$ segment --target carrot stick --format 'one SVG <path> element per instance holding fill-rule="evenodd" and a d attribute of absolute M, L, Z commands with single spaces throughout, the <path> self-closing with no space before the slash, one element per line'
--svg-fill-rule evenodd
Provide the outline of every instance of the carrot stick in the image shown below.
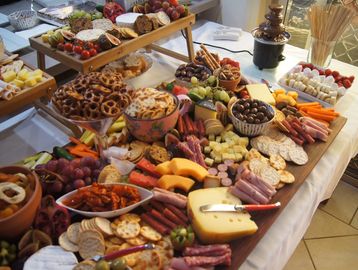
<path fill-rule="evenodd" d="M 331 111 L 324 110 L 322 109 L 308 108 L 307 111 L 308 114 L 310 112 L 322 114 L 330 116 L 339 116 L 339 113 Z"/>
<path fill-rule="evenodd" d="M 313 117 L 313 118 L 322 120 L 327 121 L 329 122 L 334 120 L 336 118 L 335 116 L 331 116 L 327 115 L 314 112 L 307 112 L 309 116 Z"/>
<path fill-rule="evenodd" d="M 77 145 L 80 144 L 82 144 L 82 142 L 76 138 L 71 136 L 70 135 L 69 139 L 71 142 Z"/>
<path fill-rule="evenodd" d="M 305 111 L 301 110 L 299 110 L 299 114 L 300 112 L 302 116 L 309 116 Z"/>
<path fill-rule="evenodd" d="M 92 157 L 97 159 L 98 157 L 97 153 L 96 155 L 94 154 L 93 153 L 80 151 L 74 148 L 70 148 L 72 149 L 69 149 L 69 152 L 73 155 L 81 157 Z"/>
<path fill-rule="evenodd" d="M 297 108 L 311 106 L 320 105 L 320 103 L 318 102 L 309 102 L 305 103 L 298 103 L 296 104 Z"/>

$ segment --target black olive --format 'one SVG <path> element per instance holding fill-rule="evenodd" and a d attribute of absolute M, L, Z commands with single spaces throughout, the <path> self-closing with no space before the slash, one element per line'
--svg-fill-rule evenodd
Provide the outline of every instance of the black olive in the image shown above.
<path fill-rule="evenodd" d="M 251 109 L 251 113 L 256 114 L 258 111 L 259 110 L 255 107 Z"/>
<path fill-rule="evenodd" d="M 245 109 L 249 109 L 251 107 L 249 102 L 247 101 L 243 104 L 245 108 Z"/>
<path fill-rule="evenodd" d="M 193 68 L 189 66 L 187 67 L 186 68 L 187 73 L 189 71 L 194 72 L 194 68 Z"/>
<path fill-rule="evenodd" d="M 254 121 L 255 124 L 259 124 L 261 122 L 260 119 L 256 118 Z"/>
<path fill-rule="evenodd" d="M 251 106 L 253 108 L 257 108 L 258 107 L 258 103 L 257 102 L 253 102 Z"/>
<path fill-rule="evenodd" d="M 241 104 L 237 104 L 237 109 L 239 112 L 243 112 L 245 109 L 243 105 Z"/>
<path fill-rule="evenodd" d="M 265 116 L 261 122 L 264 123 L 264 122 L 268 122 L 270 120 Z"/>
<path fill-rule="evenodd" d="M 237 118 L 242 121 L 243 119 L 244 121 L 244 116 L 240 113 L 239 113 Z"/>
<path fill-rule="evenodd" d="M 186 70 L 182 70 L 181 73 L 182 76 L 186 76 L 187 72 L 186 74 Z"/>
<path fill-rule="evenodd" d="M 265 113 L 267 110 L 266 106 L 263 105 L 259 107 L 258 110 L 259 111 Z"/>
<path fill-rule="evenodd" d="M 254 122 L 254 118 L 250 116 L 250 117 L 247 118 L 247 122 L 249 123 L 253 123 Z"/>
<path fill-rule="evenodd" d="M 259 120 L 262 120 L 264 117 L 264 113 L 260 112 L 259 111 L 256 115 Z"/>
<path fill-rule="evenodd" d="M 244 110 L 243 114 L 246 115 L 248 115 L 250 113 L 250 109 L 245 109 L 247 110 Z"/>
<path fill-rule="evenodd" d="M 190 77 L 190 79 L 193 75 L 194 74 L 190 71 L 187 71 L 187 77 Z"/>
<path fill-rule="evenodd" d="M 244 99 L 239 99 L 238 103 L 241 104 L 243 104 L 247 101 Z"/>

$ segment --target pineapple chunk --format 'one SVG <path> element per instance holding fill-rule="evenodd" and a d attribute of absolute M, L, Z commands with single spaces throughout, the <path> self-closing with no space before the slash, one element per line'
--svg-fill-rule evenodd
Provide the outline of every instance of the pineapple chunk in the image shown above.
<path fill-rule="evenodd" d="M 32 87 L 36 85 L 37 83 L 36 79 L 33 77 L 31 77 L 25 81 L 25 85 L 29 87 Z"/>
<path fill-rule="evenodd" d="M 20 88 L 23 88 L 25 85 L 24 81 L 18 79 L 14 79 L 11 83 L 15 85 Z"/>
<path fill-rule="evenodd" d="M 209 158 L 205 158 L 205 160 L 204 160 L 206 165 L 211 167 L 211 165 L 212 167 L 214 163 L 214 159 Z"/>
<path fill-rule="evenodd" d="M 12 70 L 10 70 L 2 74 L 2 77 L 4 81 L 8 83 L 12 81 L 16 78 L 16 73 Z"/>
<path fill-rule="evenodd" d="M 39 69 L 37 69 L 33 71 L 32 74 L 36 76 L 37 75 L 42 77 L 43 75 L 43 71 Z"/>
<path fill-rule="evenodd" d="M 215 163 L 222 163 L 222 158 L 221 157 L 217 157 L 213 160 L 215 160 Z"/>
<path fill-rule="evenodd" d="M 30 78 L 30 74 L 28 70 L 27 69 L 23 69 L 19 71 L 17 75 L 17 78 L 23 81 L 25 81 L 29 79 Z"/>

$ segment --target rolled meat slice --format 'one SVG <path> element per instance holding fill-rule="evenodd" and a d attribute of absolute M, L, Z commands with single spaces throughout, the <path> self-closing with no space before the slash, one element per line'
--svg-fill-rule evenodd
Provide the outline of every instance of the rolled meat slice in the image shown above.
<path fill-rule="evenodd" d="M 188 266 L 213 266 L 220 265 L 220 264 L 229 266 L 231 263 L 231 254 L 224 254 L 226 255 L 212 257 L 204 256 L 196 256 L 184 257 L 184 261 L 186 262 Z"/>
<path fill-rule="evenodd" d="M 253 204 L 261 204 L 252 198 L 247 194 L 235 186 L 231 186 L 230 188 L 229 186 L 229 192 L 235 196 L 239 198 L 243 201 Z"/>
<path fill-rule="evenodd" d="M 240 179 L 236 182 L 235 187 L 245 193 L 253 199 L 261 204 L 266 204 L 268 203 L 270 198 L 265 197 L 265 195 L 260 192 L 256 187 L 248 182 L 244 181 Z M 245 199 L 241 198 L 239 198 L 243 200 Z"/>
<path fill-rule="evenodd" d="M 171 193 L 163 192 L 153 189 L 154 199 L 161 202 L 166 203 L 172 204 L 180 208 L 186 208 L 187 202 L 187 198 L 184 199 L 179 196 L 176 195 L 176 193 L 172 192 Z"/>
<path fill-rule="evenodd" d="M 186 247 L 183 252 L 184 257 L 185 256 L 219 256 L 217 255 L 212 255 L 214 254 L 218 254 L 222 255 L 231 252 L 231 247 L 227 244 L 214 244 L 212 245 L 198 245 L 191 247 Z"/>
<path fill-rule="evenodd" d="M 327 133 L 325 133 L 318 129 L 313 128 L 306 124 L 302 124 L 302 126 L 303 130 L 311 136 L 311 137 L 322 140 L 323 141 L 327 141 L 328 137 Z"/>

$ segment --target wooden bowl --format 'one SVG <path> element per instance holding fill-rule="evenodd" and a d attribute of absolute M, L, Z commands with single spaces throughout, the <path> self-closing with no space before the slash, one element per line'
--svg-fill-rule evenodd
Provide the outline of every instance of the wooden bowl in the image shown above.
<path fill-rule="evenodd" d="M 34 178 L 35 183 L 35 188 L 32 195 L 28 200 L 26 204 L 19 210 L 12 215 L 6 218 L 0 220 L 0 239 L 11 240 L 15 239 L 23 234 L 26 230 L 30 228 L 31 224 L 32 224 L 41 201 L 42 193 L 42 188 L 38 177 L 36 173 L 23 166 L 12 166 L 0 167 L 0 172 L 10 174 L 22 173 L 26 175 L 28 174 L 32 174 Z"/>

